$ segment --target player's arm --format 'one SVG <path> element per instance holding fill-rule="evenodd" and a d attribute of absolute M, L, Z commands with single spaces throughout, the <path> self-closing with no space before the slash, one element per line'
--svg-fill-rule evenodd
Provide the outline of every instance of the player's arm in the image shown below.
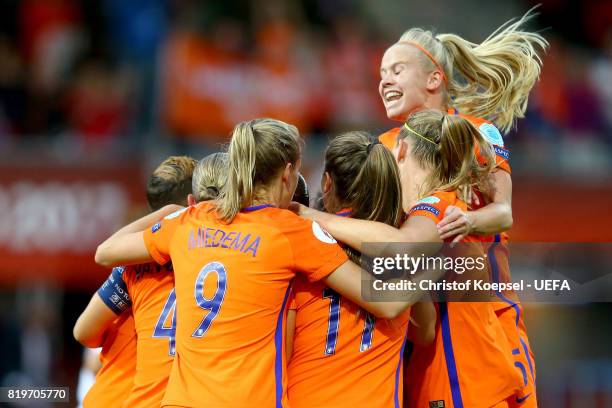
<path fill-rule="evenodd" d="M 437 249 L 428 243 L 442 243 L 434 223 L 424 217 L 410 217 L 399 229 L 381 222 L 370 221 L 338 216 L 313 209 L 304 206 L 300 206 L 298 211 L 300 216 L 319 222 L 334 238 L 362 253 L 369 256 L 391 256 L 398 253 L 416 255 L 435 253 Z M 364 246 L 363 243 L 386 243 L 385 248 L 381 250 L 381 246 Z M 292 209 L 298 209 L 294 205 Z"/>
<path fill-rule="evenodd" d="M 89 303 L 77 320 L 73 329 L 74 338 L 83 345 L 90 348 L 100 347 L 104 341 L 106 331 L 111 324 L 117 317 L 131 306 L 131 302 L 128 294 L 127 287 L 123 279 L 124 268 L 114 268 L 109 277 L 92 297 Z"/>
<path fill-rule="evenodd" d="M 433 342 L 435 337 L 436 313 L 434 306 L 430 301 L 423 299 L 423 300 L 414 304 L 411 310 L 411 322 L 412 324 L 410 328 L 412 331 L 411 336 L 411 340 L 418 344 L 425 346 Z M 426 293 L 423 297 L 427 297 Z"/>
<path fill-rule="evenodd" d="M 106 330 L 117 317 L 112 310 L 107 307 L 97 294 L 94 294 L 86 308 L 78 318 L 73 329 L 73 334 L 75 339 L 84 346 L 91 348 L 100 347 L 104 341 Z"/>
<path fill-rule="evenodd" d="M 285 347 L 287 364 L 291 359 L 293 351 L 293 344 L 295 331 L 296 321 L 296 317 L 297 311 L 294 309 L 290 309 L 287 311 L 286 324 L 286 342 Z"/>
<path fill-rule="evenodd" d="M 423 280 L 429 280 L 434 281 L 438 279 L 443 275 L 443 271 L 437 270 L 427 270 L 420 273 L 412 280 L 417 283 L 415 290 L 410 291 L 399 301 L 383 301 L 379 302 L 367 301 L 362 297 L 361 287 L 362 281 L 361 276 L 362 272 L 359 266 L 349 260 L 345 262 L 329 275 L 324 280 L 327 285 L 342 295 L 363 308 L 377 317 L 387 319 L 393 319 L 397 317 L 409 307 L 418 302 L 427 291 L 421 290 L 418 281 Z"/>
<path fill-rule="evenodd" d="M 490 174 L 490 181 L 493 186 L 492 202 L 477 210 L 465 212 L 458 208 L 453 206 L 449 206 L 446 211 L 443 219 L 438 225 L 439 232 L 442 239 L 450 238 L 455 236 L 454 242 L 458 242 L 466 236 L 470 234 L 487 235 L 495 234 L 509 230 L 513 224 L 512 208 L 511 204 L 512 196 L 512 186 L 511 175 L 507 172 L 502 170 L 498 170 Z"/>
<path fill-rule="evenodd" d="M 132 264 L 148 262 L 153 260 L 145 243 L 143 235 L 143 231 L 164 217 L 183 208 L 181 206 L 170 204 L 133 222 L 117 231 L 97 248 L 95 256 L 95 262 L 101 265 L 109 267 L 124 264 Z"/>

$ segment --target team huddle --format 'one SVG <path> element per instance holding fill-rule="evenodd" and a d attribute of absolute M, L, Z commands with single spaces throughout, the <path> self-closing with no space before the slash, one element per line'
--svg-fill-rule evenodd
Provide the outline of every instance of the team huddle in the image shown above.
<path fill-rule="evenodd" d="M 523 309 L 514 291 L 492 292 L 488 302 L 432 302 L 427 291 L 390 302 L 370 302 L 361 296 L 362 272 L 359 258 L 378 255 L 366 243 L 402 243 L 408 255 L 421 256 L 423 242 L 438 250 L 444 242 L 472 242 L 488 261 L 486 272 L 492 282 L 510 281 L 506 231 L 512 226 L 510 154 L 497 127 L 507 132 L 526 110 L 529 92 L 539 77 L 541 62 L 538 51 L 547 48 L 544 38 L 521 28 L 531 15 L 503 25 L 479 45 L 452 34 L 437 34 L 417 28 L 408 31 L 382 55 L 379 90 L 388 117 L 401 125 L 377 137 L 363 131 L 344 132 L 331 140 L 326 149 L 320 199 L 314 209 L 308 206 L 308 192 L 300 173 L 303 140 L 295 126 L 273 119 L 256 119 L 236 124 L 227 150 L 197 161 L 185 156 L 168 158 L 152 173 L 146 191 L 152 213 L 118 230 L 96 249 L 96 263 L 114 268 L 74 326 L 75 338 L 88 347 L 102 347 L 100 370 L 82 405 L 86 407 L 384 407 L 443 408 L 536 407 L 535 366 L 523 319 Z M 439 271 L 428 271 L 435 280 Z"/>

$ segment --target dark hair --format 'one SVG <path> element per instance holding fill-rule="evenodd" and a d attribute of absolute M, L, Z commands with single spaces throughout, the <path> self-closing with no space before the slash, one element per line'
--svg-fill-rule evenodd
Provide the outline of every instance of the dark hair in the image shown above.
<path fill-rule="evenodd" d="M 192 175 L 197 162 L 193 158 L 185 156 L 170 156 L 157 167 L 149 178 L 146 189 L 147 193 L 147 200 L 150 208 L 154 211 L 166 205 L 170 204 L 187 205 L 187 195 L 191 193 L 192 185 Z"/>
<path fill-rule="evenodd" d="M 337 199 L 341 202 L 342 206 L 351 208 L 353 218 L 382 222 L 397 227 L 403 219 L 402 202 L 402 193 L 398 167 L 394 158 L 390 151 L 368 132 L 355 131 L 342 134 L 334 138 L 327 147 L 325 158 L 325 171 L 330 174 Z M 349 256 L 359 263 L 359 256 L 357 252 L 349 250 Z"/>

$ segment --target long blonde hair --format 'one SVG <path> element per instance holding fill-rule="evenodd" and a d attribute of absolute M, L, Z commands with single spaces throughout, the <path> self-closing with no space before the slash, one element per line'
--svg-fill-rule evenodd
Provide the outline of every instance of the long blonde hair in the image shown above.
<path fill-rule="evenodd" d="M 426 69 L 442 69 L 445 77 L 447 103 L 465 114 L 490 119 L 505 132 L 511 129 L 516 119 L 524 117 L 528 101 L 528 95 L 540 75 L 542 62 L 537 49 L 545 50 L 549 44 L 540 34 L 523 30 L 523 26 L 535 16 L 532 9 L 519 19 L 506 22 L 479 44 L 470 42 L 455 34 L 435 34 L 430 31 L 419 28 L 413 28 L 407 31 L 400 37 L 398 44 L 410 44 L 427 51 L 421 53 L 421 61 Z"/>
<path fill-rule="evenodd" d="M 215 206 L 219 219 L 230 224 L 240 210 L 252 204 L 271 180 L 275 176 L 289 163 L 294 164 L 299 160 L 301 152 L 301 141 L 297 127 L 275 119 L 263 118 L 239 123 L 234 128 L 228 150 L 228 172 L 227 181 L 221 190 L 218 198 L 215 202 Z"/>
<path fill-rule="evenodd" d="M 485 140 L 477 128 L 468 120 L 456 115 L 451 115 L 438 110 L 425 110 L 412 114 L 398 135 L 398 140 L 408 138 L 411 142 L 411 154 L 419 164 L 421 168 L 432 170 L 419 190 L 419 198 L 423 198 L 437 191 L 456 191 L 460 199 L 469 204 L 471 200 L 471 194 L 473 187 L 485 193 L 490 190 L 487 177 L 494 165 L 493 153 L 490 146 Z M 476 148 L 485 160 L 481 163 L 476 156 Z"/>
<path fill-rule="evenodd" d="M 192 183 L 192 192 L 198 202 L 210 200 L 214 199 L 218 196 L 222 186 L 226 183 L 227 177 L 227 170 L 228 154 L 224 152 L 218 152 L 209 155 L 199 161 L 193 172 Z"/>

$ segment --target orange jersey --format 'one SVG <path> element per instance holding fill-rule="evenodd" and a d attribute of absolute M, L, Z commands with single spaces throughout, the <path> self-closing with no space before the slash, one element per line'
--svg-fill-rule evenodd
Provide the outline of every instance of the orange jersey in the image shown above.
<path fill-rule="evenodd" d="M 136 369 L 136 336 L 134 320 L 130 314 L 124 313 L 119 316 L 107 330 L 100 356 L 102 366 L 96 376 L 95 382 L 84 398 L 83 403 L 83 408 L 107 408 L 115 406 L 120 406 L 125 399 L 133 385 L 133 379 Z"/>
<path fill-rule="evenodd" d="M 175 311 L 174 276 L 171 263 L 161 268 L 156 262 L 125 267 L 123 276 L 130 298 L 137 336 L 136 371 L 133 381 L 133 387 L 124 403 L 124 407 L 146 407 L 159 406 L 161 402 L 165 392 L 175 352 Z"/>
<path fill-rule="evenodd" d="M 292 356 L 288 366 L 289 383 L 288 388 L 289 401 L 292 408 L 363 406 L 374 407 L 400 407 L 403 393 L 402 376 L 403 366 L 402 362 L 403 350 L 410 314 L 410 310 L 392 321 L 377 319 L 321 282 L 311 283 L 299 275 L 293 284 L 291 309 L 296 309 L 296 321 Z"/>
<path fill-rule="evenodd" d="M 406 391 L 405 406 L 413 408 L 431 406 L 483 408 L 492 406 L 508 399 L 520 389 L 521 381 L 512 361 L 510 348 L 504 332 L 491 304 L 483 302 L 441 302 L 436 304 L 438 318 L 436 324 L 435 338 L 433 343 L 427 346 L 415 345 L 406 373 Z M 465 209 L 467 205 L 459 200 L 454 192 L 438 192 L 416 204 L 409 212 L 409 216 L 425 216 L 437 224 L 442 218 L 447 206 L 452 205 Z M 468 237 L 467 242 L 478 242 L 478 238 Z"/>
<path fill-rule="evenodd" d="M 313 282 L 327 276 L 349 259 L 336 243 L 316 222 L 304 220 L 291 212 L 267 205 L 253 206 L 242 210 L 229 225 L 218 220 L 211 204 L 204 202 L 170 215 L 144 233 L 145 244 L 156 262 L 164 263 L 172 259 L 175 273 L 175 285 L 177 306 L 176 355 L 162 405 L 227 407 L 246 406 L 287 406 L 284 327 L 290 284 L 298 270 Z"/>

